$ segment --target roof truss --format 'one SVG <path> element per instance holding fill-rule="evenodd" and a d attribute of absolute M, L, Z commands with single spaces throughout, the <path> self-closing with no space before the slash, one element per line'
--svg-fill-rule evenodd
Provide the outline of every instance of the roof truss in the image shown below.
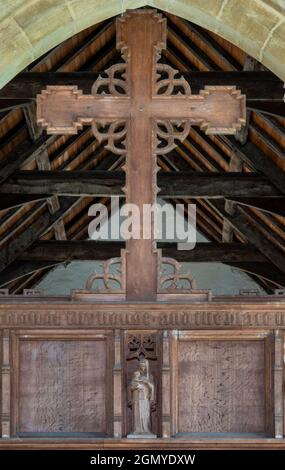
<path fill-rule="evenodd" d="M 223 196 L 237 203 L 238 212 L 233 225 L 233 242 L 241 244 L 248 240 L 262 256 L 267 252 L 267 257 L 257 263 L 249 258 L 236 261 L 239 267 L 250 273 L 268 291 L 277 286 L 284 286 L 283 254 L 284 240 L 284 199 L 285 178 L 283 169 L 285 143 L 284 122 L 280 117 L 284 116 L 283 83 L 267 70 L 243 71 L 238 51 L 218 42 L 215 36 L 192 24 L 168 15 L 169 25 L 168 49 L 161 59 L 180 69 L 191 85 L 193 94 L 205 84 L 237 84 L 247 95 L 249 109 L 263 111 L 270 114 L 251 113 L 248 131 L 248 138 L 244 146 L 231 137 L 209 138 L 196 129 L 191 129 L 190 138 L 173 153 L 158 159 L 163 171 L 200 172 L 214 172 L 211 176 L 205 174 L 203 189 L 199 175 L 195 175 L 196 183 L 180 179 L 182 174 L 173 177 L 180 181 L 170 196 L 178 198 L 197 203 L 198 229 L 210 240 L 222 241 L 223 221 L 230 218 L 213 204 L 219 204 L 224 211 L 224 202 L 212 198 Z M 0 129 L 4 129 L 0 138 L 0 179 L 2 183 L 0 201 L 0 236 L 2 279 L 10 276 L 9 286 L 12 292 L 20 292 L 23 287 L 31 287 L 56 260 L 29 260 L 21 258 L 39 239 L 52 240 L 55 236 L 53 228 L 56 221 L 62 220 L 69 240 L 79 240 L 87 236 L 88 219 L 88 205 L 94 200 L 94 196 L 108 196 L 107 191 L 88 192 L 88 197 L 82 197 L 82 192 L 73 189 L 74 198 L 66 197 L 67 191 L 61 190 L 70 186 L 73 172 L 82 171 L 92 171 L 93 184 L 96 177 L 95 171 L 115 171 L 124 163 L 107 152 L 95 142 L 87 129 L 70 138 L 33 134 L 33 123 L 30 112 L 21 113 L 22 107 L 33 100 L 38 92 L 48 84 L 75 83 L 87 93 L 100 70 L 112 64 L 116 57 L 114 29 L 110 20 L 83 33 L 77 43 L 74 38 L 50 52 L 27 71 L 17 77 L 0 92 L 0 113 L 8 109 L 13 111 L 0 114 Z M 56 189 L 55 176 L 48 176 L 44 183 L 45 193 L 39 192 L 41 174 L 35 162 L 48 152 L 52 172 L 68 170 L 62 177 L 60 190 Z M 229 172 L 230 155 L 236 151 L 243 162 L 242 175 L 224 176 L 219 173 Z M 45 201 L 53 194 L 62 195 L 58 212 L 51 214 Z M 21 192 L 18 178 L 28 174 L 16 173 L 19 169 L 36 173 L 30 188 L 27 180 Z M 241 230 L 239 215 L 248 218 L 258 241 L 246 230 Z M 5 185 L 13 183 L 15 192 L 5 192 Z M 34 272 L 29 262 L 38 263 Z M 18 260 L 27 267 L 16 267 Z M 105 183 L 113 178 L 108 172 Z M 256 177 L 254 187 L 249 183 Z M 194 38 L 195 44 L 189 40 L 190 35 Z M 274 254 L 275 264 L 271 256 L 271 249 Z M 233 253 L 233 245 L 227 247 Z M 260 175 L 249 175 L 250 171 Z"/>

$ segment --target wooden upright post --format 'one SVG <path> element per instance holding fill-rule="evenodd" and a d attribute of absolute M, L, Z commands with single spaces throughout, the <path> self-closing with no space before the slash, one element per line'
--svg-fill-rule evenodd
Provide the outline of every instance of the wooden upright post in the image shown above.
<path fill-rule="evenodd" d="M 9 438 L 11 433 L 10 428 L 11 428 L 10 417 L 11 395 L 11 378 L 10 355 L 10 334 L 9 330 L 4 329 L 2 333 L 2 395 L 1 418 L 1 432 L 2 438 Z"/>
<path fill-rule="evenodd" d="M 140 233 L 140 239 L 129 239 L 126 244 L 126 295 L 128 300 L 155 300 L 157 289 L 157 256 L 154 249 L 153 229 L 150 239 L 143 239 L 143 232 L 142 221 L 143 208 L 145 204 L 152 205 L 156 200 L 156 159 L 153 135 L 152 108 L 154 77 L 156 61 L 155 49 L 165 48 L 166 42 L 166 20 L 151 11 L 140 10 L 136 13 L 128 14 L 117 21 L 117 44 L 124 45 L 128 48 L 130 83 L 130 94 L 131 102 L 130 117 L 127 138 L 128 155 L 126 163 L 126 201 L 136 205 L 141 216 Z"/>
<path fill-rule="evenodd" d="M 283 357 L 283 346 L 284 348 L 283 339 L 283 335 L 280 330 L 275 330 L 275 349 L 274 372 L 274 416 L 275 438 L 283 438 L 284 431 L 283 427 L 284 413 L 284 388 L 283 365 L 284 360 Z"/>
<path fill-rule="evenodd" d="M 163 356 L 162 367 L 162 388 L 163 392 L 162 397 L 162 438 L 171 438 L 171 392 L 170 361 L 170 332 L 166 330 L 163 333 L 163 345 L 162 352 Z"/>
<path fill-rule="evenodd" d="M 113 408 L 113 414 L 114 412 L 113 421 L 113 432 L 115 438 L 122 438 L 122 365 L 121 342 L 121 330 L 115 330 L 114 347 L 114 355 L 113 378 L 113 401 L 114 399 Z"/>

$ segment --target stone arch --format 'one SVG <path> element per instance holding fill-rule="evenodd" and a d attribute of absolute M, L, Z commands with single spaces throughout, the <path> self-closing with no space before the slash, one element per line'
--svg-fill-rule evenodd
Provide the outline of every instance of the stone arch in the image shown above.
<path fill-rule="evenodd" d="M 284 64 L 285 50 L 285 11 L 284 0 L 151 0 L 147 1 L 139 0 L 16 0 L 12 1 L 0 0 L 0 88 L 2 87 L 29 64 L 46 52 L 73 35 L 86 28 L 103 20 L 118 14 L 129 8 L 136 8 L 147 5 L 161 9 L 185 18 L 214 32 L 236 45 L 261 62 L 285 81 L 285 68 Z"/>

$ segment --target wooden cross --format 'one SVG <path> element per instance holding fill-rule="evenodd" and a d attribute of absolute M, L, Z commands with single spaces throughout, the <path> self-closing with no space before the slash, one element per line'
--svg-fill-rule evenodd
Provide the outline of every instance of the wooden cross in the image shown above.
<path fill-rule="evenodd" d="M 37 121 L 52 134 L 76 133 L 83 125 L 91 124 L 96 138 L 100 141 L 106 141 L 106 148 L 119 155 L 126 154 L 126 185 L 125 190 L 126 202 L 136 204 L 142 214 L 143 205 L 155 203 L 158 189 L 156 185 L 156 154 L 166 154 L 175 147 L 177 140 L 183 141 L 187 137 L 191 125 L 198 125 L 208 134 L 235 134 L 245 122 L 245 97 L 233 86 L 207 86 L 197 95 L 191 95 L 190 85 L 182 78 L 177 77 L 177 71 L 166 65 L 158 63 L 161 51 L 166 48 L 166 20 L 154 10 L 143 9 L 129 12 L 117 19 L 117 48 L 121 49 L 124 62 L 113 66 L 97 79 L 92 88 L 91 95 L 85 95 L 75 86 L 50 86 L 37 97 Z M 158 265 L 155 239 L 131 239 L 126 242 L 126 297 L 130 300 L 155 300 L 157 292 Z"/>

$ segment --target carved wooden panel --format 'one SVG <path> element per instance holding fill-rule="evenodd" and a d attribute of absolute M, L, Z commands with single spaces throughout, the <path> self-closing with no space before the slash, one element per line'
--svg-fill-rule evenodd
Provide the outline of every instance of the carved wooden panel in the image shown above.
<path fill-rule="evenodd" d="M 14 415 L 14 434 L 27 436 L 32 435 L 38 436 L 51 435 L 69 435 L 82 433 L 90 435 L 105 435 L 110 434 L 112 425 L 111 406 L 111 382 L 112 366 L 110 362 L 110 356 L 111 350 L 105 335 L 98 333 L 94 334 L 84 334 L 80 332 L 64 334 L 58 332 L 51 334 L 40 332 L 26 333 L 14 336 L 14 401 L 15 406 Z"/>
<path fill-rule="evenodd" d="M 176 352 L 177 364 L 176 380 L 177 385 L 176 420 L 176 432 L 181 433 L 265 433 L 272 432 L 272 421 L 273 417 L 270 396 L 267 396 L 267 390 L 272 378 L 272 365 L 265 363 L 265 355 L 270 356 L 267 346 L 266 333 L 251 335 L 246 333 L 238 335 L 233 332 L 210 332 L 199 337 L 199 333 L 193 334 L 185 334 L 181 333 L 178 339 Z"/>
<path fill-rule="evenodd" d="M 285 330 L 285 301 L 272 295 L 268 306 L 268 297 L 246 299 L 242 297 L 213 298 L 213 302 L 155 303 L 135 303 L 111 302 L 107 300 L 94 302 L 94 298 L 86 293 L 78 297 L 72 297 L 73 303 L 70 298 L 52 300 L 48 297 L 24 299 L 20 296 L 12 296 L 1 299 L 0 308 L 0 328 L 73 328 L 124 329 L 159 330 L 173 329 L 194 330 L 226 328 L 241 328 L 249 331 L 254 328 L 279 329 Z"/>
<path fill-rule="evenodd" d="M 11 419 L 11 436 L 33 436 L 39 446 L 43 442 L 40 438 L 48 435 L 50 445 L 59 445 L 59 437 L 100 437 L 106 434 L 120 439 L 130 433 L 132 426 L 132 411 L 128 404 L 127 390 L 140 358 L 147 358 L 150 364 L 150 374 L 154 380 L 156 409 L 152 414 L 152 431 L 160 437 L 169 438 L 175 435 L 174 444 L 188 447 L 193 440 L 206 443 L 204 439 L 199 441 L 200 433 L 204 433 L 221 446 L 220 436 L 231 439 L 231 433 L 242 433 L 238 442 L 242 440 L 249 446 L 272 445 L 274 436 L 279 438 L 283 435 L 284 407 L 284 331 L 255 328 L 232 329 L 176 330 L 170 328 L 166 330 L 142 329 L 125 327 L 122 305 L 115 305 L 107 312 L 114 324 L 121 315 L 120 329 L 113 330 L 73 328 L 74 321 L 90 321 L 86 304 L 82 306 L 82 317 L 75 314 L 71 305 L 60 312 L 60 305 L 56 308 L 51 303 L 49 312 L 66 315 L 68 309 L 72 315 L 69 329 L 54 325 L 53 329 L 47 325 L 43 328 L 36 325 L 40 317 L 34 315 L 34 329 L 1 329 L 2 394 L 1 405 L 2 437 L 1 445 L 18 445 L 18 440 L 9 440 Z M 138 313 L 150 314 L 171 312 L 168 320 L 177 325 L 179 315 L 174 315 L 175 308 L 181 315 L 181 305 L 165 305 L 161 311 L 157 305 L 145 306 Z M 130 439 L 124 439 L 118 444 L 128 448 Z M 101 445 L 102 441 L 91 440 L 90 446 Z M 261 305 L 255 305 L 260 320 Z M 157 439 L 157 446 L 163 446 L 163 441 Z M 80 445 L 78 440 L 74 439 L 71 444 Z M 124 304 L 126 315 L 129 306 Z M 30 308 L 34 309 L 36 304 L 32 302 Z M 265 435 L 272 439 L 263 440 Z M 254 310 L 252 305 L 246 308 Z"/>
<path fill-rule="evenodd" d="M 124 434 L 126 435 L 132 432 L 132 410 L 128 403 L 130 401 L 129 390 L 133 374 L 138 368 L 139 360 L 143 358 L 147 359 L 149 362 L 149 370 L 154 386 L 154 392 L 155 406 L 151 414 L 151 418 L 152 432 L 157 435 L 161 436 L 161 415 L 162 409 L 161 396 L 162 392 L 161 387 L 161 362 L 162 337 L 160 332 L 154 332 L 138 330 L 139 331 L 126 331 L 124 341 L 124 383 L 123 387 L 124 391 L 124 401 L 125 419 Z"/>

